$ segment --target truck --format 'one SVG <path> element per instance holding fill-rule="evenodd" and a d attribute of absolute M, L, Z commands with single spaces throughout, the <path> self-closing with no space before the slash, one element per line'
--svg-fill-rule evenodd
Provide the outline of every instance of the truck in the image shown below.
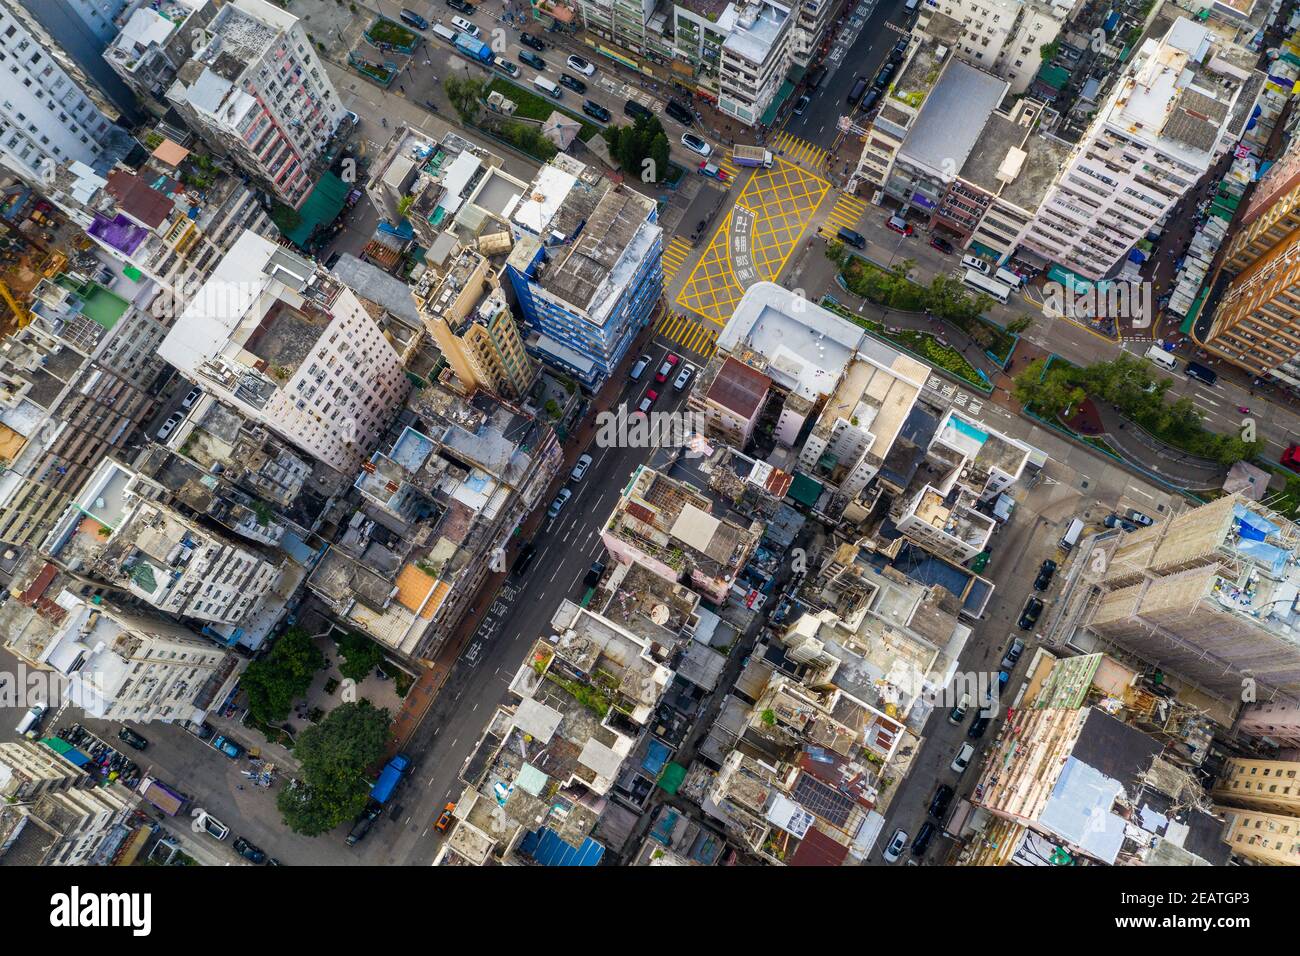
<path fill-rule="evenodd" d="M 773 156 L 770 151 L 762 147 L 737 144 L 733 146 L 732 159 L 737 166 L 770 168 L 773 164 Z"/>
<path fill-rule="evenodd" d="M 145 776 L 139 786 L 138 791 L 143 799 L 169 816 L 175 816 L 187 805 L 188 799 L 152 776 Z"/>
<path fill-rule="evenodd" d="M 397 754 L 384 767 L 370 792 L 370 799 L 381 806 L 386 803 L 391 796 L 410 766 L 409 760 L 405 755 Z"/>
<path fill-rule="evenodd" d="M 491 46 L 463 32 L 456 34 L 455 45 L 463 54 L 484 63 L 491 63 L 494 55 Z"/>

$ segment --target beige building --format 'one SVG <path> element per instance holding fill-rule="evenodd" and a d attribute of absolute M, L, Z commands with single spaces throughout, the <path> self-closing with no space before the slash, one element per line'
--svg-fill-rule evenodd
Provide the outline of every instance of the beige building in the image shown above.
<path fill-rule="evenodd" d="M 1229 824 L 1226 841 L 1236 855 L 1260 864 L 1296 866 L 1300 864 L 1300 817 L 1282 815 L 1256 811 L 1224 810 Z"/>
<path fill-rule="evenodd" d="M 1263 760 L 1243 758 L 1233 758 L 1228 760 L 1212 795 L 1218 801 L 1233 806 L 1300 817 L 1300 761 Z"/>

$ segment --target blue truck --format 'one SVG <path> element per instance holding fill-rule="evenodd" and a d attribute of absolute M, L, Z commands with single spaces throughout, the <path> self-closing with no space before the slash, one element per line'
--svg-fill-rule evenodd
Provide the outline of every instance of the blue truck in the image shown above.
<path fill-rule="evenodd" d="M 468 56 L 485 63 L 491 63 L 493 59 L 493 51 L 489 45 L 465 33 L 457 33 L 454 43 L 459 50 Z"/>
<path fill-rule="evenodd" d="M 370 792 L 370 799 L 380 805 L 385 804 L 391 796 L 410 766 L 409 758 L 400 754 L 393 757 L 384 767 Z"/>

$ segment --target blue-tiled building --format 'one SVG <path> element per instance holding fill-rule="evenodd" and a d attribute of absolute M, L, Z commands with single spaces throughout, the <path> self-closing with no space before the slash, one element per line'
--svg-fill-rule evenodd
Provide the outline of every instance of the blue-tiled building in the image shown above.
<path fill-rule="evenodd" d="M 533 356 L 579 381 L 586 389 L 597 389 L 620 363 L 638 332 L 649 322 L 663 289 L 662 234 L 655 201 L 621 184 L 611 184 L 596 172 L 563 154 L 542 169 L 509 218 L 516 242 L 505 267 L 528 332 L 526 347 Z"/>

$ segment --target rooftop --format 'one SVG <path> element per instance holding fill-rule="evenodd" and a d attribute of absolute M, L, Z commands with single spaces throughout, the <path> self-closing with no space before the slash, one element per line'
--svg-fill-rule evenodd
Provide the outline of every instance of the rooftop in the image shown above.
<path fill-rule="evenodd" d="M 980 136 L 991 114 L 1001 102 L 1009 88 L 1008 82 L 954 58 L 948 61 L 935 87 L 926 98 L 900 149 L 900 157 L 935 174 L 951 176 L 954 171 L 962 168 Z"/>

